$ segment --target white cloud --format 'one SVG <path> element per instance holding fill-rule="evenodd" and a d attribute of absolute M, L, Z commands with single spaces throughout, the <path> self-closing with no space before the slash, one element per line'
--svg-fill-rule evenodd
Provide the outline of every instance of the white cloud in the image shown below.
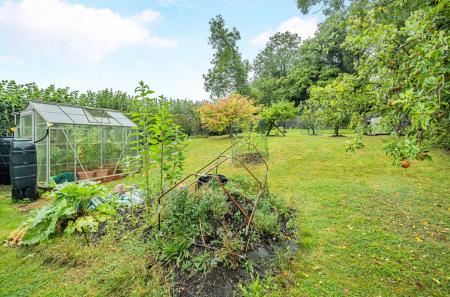
<path fill-rule="evenodd" d="M 16 57 L 10 56 L 4 56 L 0 55 L 0 64 L 5 63 L 5 64 L 8 63 L 20 64 L 24 64 L 26 62 L 22 59 L 20 59 Z"/>
<path fill-rule="evenodd" d="M 129 17 L 125 17 L 109 9 L 99 9 L 77 4 L 72 4 L 62 0 L 24 0 L 17 2 L 7 1 L 0 5 L 0 32 L 4 32 L 10 39 L 8 44 L 11 48 L 33 54 L 71 62 L 94 63 L 101 61 L 104 57 L 122 47 L 129 46 L 173 47 L 176 43 L 174 39 L 155 36 L 146 28 L 146 24 L 155 22 L 159 17 L 159 13 L 151 10 L 146 10 L 136 15 Z"/>
<path fill-rule="evenodd" d="M 254 37 L 250 40 L 251 45 L 257 47 L 261 47 L 265 46 L 271 36 L 278 32 L 284 32 L 288 31 L 292 33 L 296 33 L 300 36 L 302 40 L 312 37 L 317 29 L 318 23 L 317 18 L 310 18 L 304 19 L 297 17 L 293 17 L 287 20 L 286 20 L 279 24 L 275 31 L 271 28 L 270 28 Z"/>
<path fill-rule="evenodd" d="M 130 18 L 135 22 L 143 24 L 152 23 L 159 19 L 160 17 L 160 13 L 152 10 L 144 10 L 139 14 L 132 17 Z"/>

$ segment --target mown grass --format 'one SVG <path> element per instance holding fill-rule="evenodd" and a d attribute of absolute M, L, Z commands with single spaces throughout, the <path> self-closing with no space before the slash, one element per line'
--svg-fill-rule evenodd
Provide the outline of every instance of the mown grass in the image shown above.
<path fill-rule="evenodd" d="M 289 267 L 287 276 L 278 275 L 270 285 L 277 288 L 274 296 L 445 296 L 450 290 L 449 228 L 450 224 L 450 154 L 442 151 L 433 151 L 433 162 L 413 161 L 411 167 L 406 170 L 391 165 L 391 160 L 381 150 L 383 137 L 366 137 L 364 149 L 353 154 L 345 153 L 346 142 L 349 137 L 307 136 L 305 131 L 289 131 L 288 137 L 269 137 L 269 189 L 282 196 L 299 211 L 297 219 L 300 248 Z M 117 245 L 107 239 L 97 247 L 88 247 L 79 239 L 57 239 L 52 243 L 33 248 L 15 249 L 0 247 L 0 296 L 69 296 L 88 295 L 93 296 L 166 295 L 168 291 L 159 266 L 155 265 L 146 247 L 134 241 Z M 185 173 L 198 169 L 231 143 L 226 137 L 189 139 Z M 8 188 L 2 187 L 0 202 L 0 236 L 3 240 L 9 232 L 21 224 L 26 217 L 12 206 L 5 194 Z M 239 169 L 224 165 L 223 172 L 229 175 L 240 173 Z M 155 268 L 148 270 L 149 264 Z"/>

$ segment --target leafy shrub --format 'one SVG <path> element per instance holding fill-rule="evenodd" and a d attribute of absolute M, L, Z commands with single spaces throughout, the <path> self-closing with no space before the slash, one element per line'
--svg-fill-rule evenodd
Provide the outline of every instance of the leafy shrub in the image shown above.
<path fill-rule="evenodd" d="M 185 192 L 172 199 L 167 209 L 162 226 L 163 232 L 173 234 L 178 236 L 193 237 L 197 234 L 199 230 L 198 225 L 200 221 L 205 222 L 209 221 L 207 218 L 211 211 L 207 199 L 196 199 L 189 195 L 187 191 Z"/>
<path fill-rule="evenodd" d="M 157 258 L 165 264 L 173 262 L 185 268 L 190 267 L 200 271 L 213 262 L 203 263 L 198 253 L 198 249 L 192 247 L 205 246 L 212 248 L 213 259 L 219 259 L 226 262 L 230 260 L 229 256 L 241 253 L 247 245 L 251 248 L 256 246 L 269 237 L 279 237 L 281 222 L 285 220 L 288 209 L 281 203 L 276 204 L 277 199 L 270 195 L 266 195 L 260 199 L 254 217 L 254 227 L 248 238 L 245 234 L 246 222 L 238 208 L 231 202 L 220 187 L 213 180 L 208 186 L 204 186 L 199 190 L 194 192 L 184 191 L 168 199 L 169 203 L 165 209 L 161 223 L 161 229 L 163 236 L 156 234 L 150 240 L 152 245 L 157 251 Z M 243 193 L 255 192 L 254 185 L 252 190 L 249 182 L 241 178 L 234 182 L 230 181 L 226 187 L 249 215 L 255 201 L 254 195 L 244 197 Z M 245 187 L 247 191 L 241 191 Z"/>
<path fill-rule="evenodd" d="M 202 191 L 203 198 L 207 200 L 211 209 L 212 213 L 214 217 L 220 220 L 221 219 L 230 211 L 230 207 L 229 202 L 227 199 L 227 197 L 220 192 L 207 189 L 207 191 Z"/>
<path fill-rule="evenodd" d="M 263 210 L 257 209 L 255 212 L 254 219 L 255 227 L 271 235 L 276 235 L 280 233 L 280 227 L 277 214 L 273 212 L 264 212 Z"/>
<path fill-rule="evenodd" d="M 189 255 L 190 241 L 186 238 L 179 237 L 171 238 L 158 234 L 153 239 L 150 243 L 152 249 L 156 251 L 156 258 L 160 261 L 165 265 L 172 261 L 174 261 L 178 266 L 182 261 L 183 259 Z"/>
<path fill-rule="evenodd" d="M 50 193 L 50 197 L 54 199 L 53 202 L 45 206 L 38 211 L 35 216 L 25 223 L 22 229 L 11 236 L 13 237 L 18 235 L 24 237 L 13 240 L 24 245 L 29 245 L 38 243 L 47 240 L 56 233 L 61 232 L 68 234 L 76 232 L 85 234 L 97 231 L 98 224 L 116 213 L 114 205 L 106 203 L 100 205 L 94 210 L 91 209 L 89 204 L 92 198 L 97 197 L 101 197 L 105 195 L 104 188 L 94 183 L 89 183 L 71 183 L 65 184 Z"/>
<path fill-rule="evenodd" d="M 239 284 L 238 286 L 239 292 L 238 296 L 247 297 L 261 297 L 268 296 L 269 293 L 277 290 L 277 286 L 276 285 L 271 277 L 260 279 L 259 275 L 254 278 L 253 278 L 251 282 L 247 284 Z"/>

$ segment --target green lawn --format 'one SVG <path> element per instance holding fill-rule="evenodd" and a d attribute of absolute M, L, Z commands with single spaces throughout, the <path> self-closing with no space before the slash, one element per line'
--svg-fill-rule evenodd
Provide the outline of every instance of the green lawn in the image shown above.
<path fill-rule="evenodd" d="M 410 168 L 406 170 L 391 165 L 391 161 L 382 151 L 382 137 L 369 137 L 365 139 L 366 148 L 353 154 L 345 153 L 347 137 L 309 136 L 303 131 L 290 131 L 287 137 L 269 137 L 269 189 L 283 197 L 298 210 L 298 236 L 301 247 L 290 266 L 287 277 L 277 276 L 275 282 L 279 296 L 446 296 L 450 289 L 450 245 L 448 240 L 450 224 L 450 153 L 433 151 L 433 162 L 413 161 Z M 157 268 L 146 271 L 142 259 L 147 257 L 145 247 L 138 243 L 116 245 L 106 241 L 98 247 L 85 247 L 79 239 L 59 239 L 52 243 L 34 248 L 18 249 L 0 247 L 0 296 L 69 296 L 88 295 L 93 296 L 166 295 L 165 279 Z M 201 166 L 230 144 L 226 137 L 189 139 L 185 170 L 189 172 Z M 10 188 L 2 187 L 0 201 L 0 238 L 4 238 L 25 219 L 11 204 L 6 196 Z M 235 174 L 239 169 L 224 166 L 224 174 Z"/>

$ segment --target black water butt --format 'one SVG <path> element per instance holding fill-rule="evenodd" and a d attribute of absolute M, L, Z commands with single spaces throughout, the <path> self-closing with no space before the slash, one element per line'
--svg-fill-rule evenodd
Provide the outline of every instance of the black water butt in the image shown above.
<path fill-rule="evenodd" d="M 0 184 L 9 185 L 11 184 L 10 173 L 10 162 L 9 160 L 11 143 L 13 142 L 13 137 L 1 137 L 0 140 Z"/>
<path fill-rule="evenodd" d="M 35 200 L 38 198 L 37 189 L 37 161 L 35 144 L 31 140 L 19 139 L 15 139 L 11 144 L 10 151 L 10 172 L 12 188 L 12 200 L 21 200 L 27 198 L 31 200 Z"/>

